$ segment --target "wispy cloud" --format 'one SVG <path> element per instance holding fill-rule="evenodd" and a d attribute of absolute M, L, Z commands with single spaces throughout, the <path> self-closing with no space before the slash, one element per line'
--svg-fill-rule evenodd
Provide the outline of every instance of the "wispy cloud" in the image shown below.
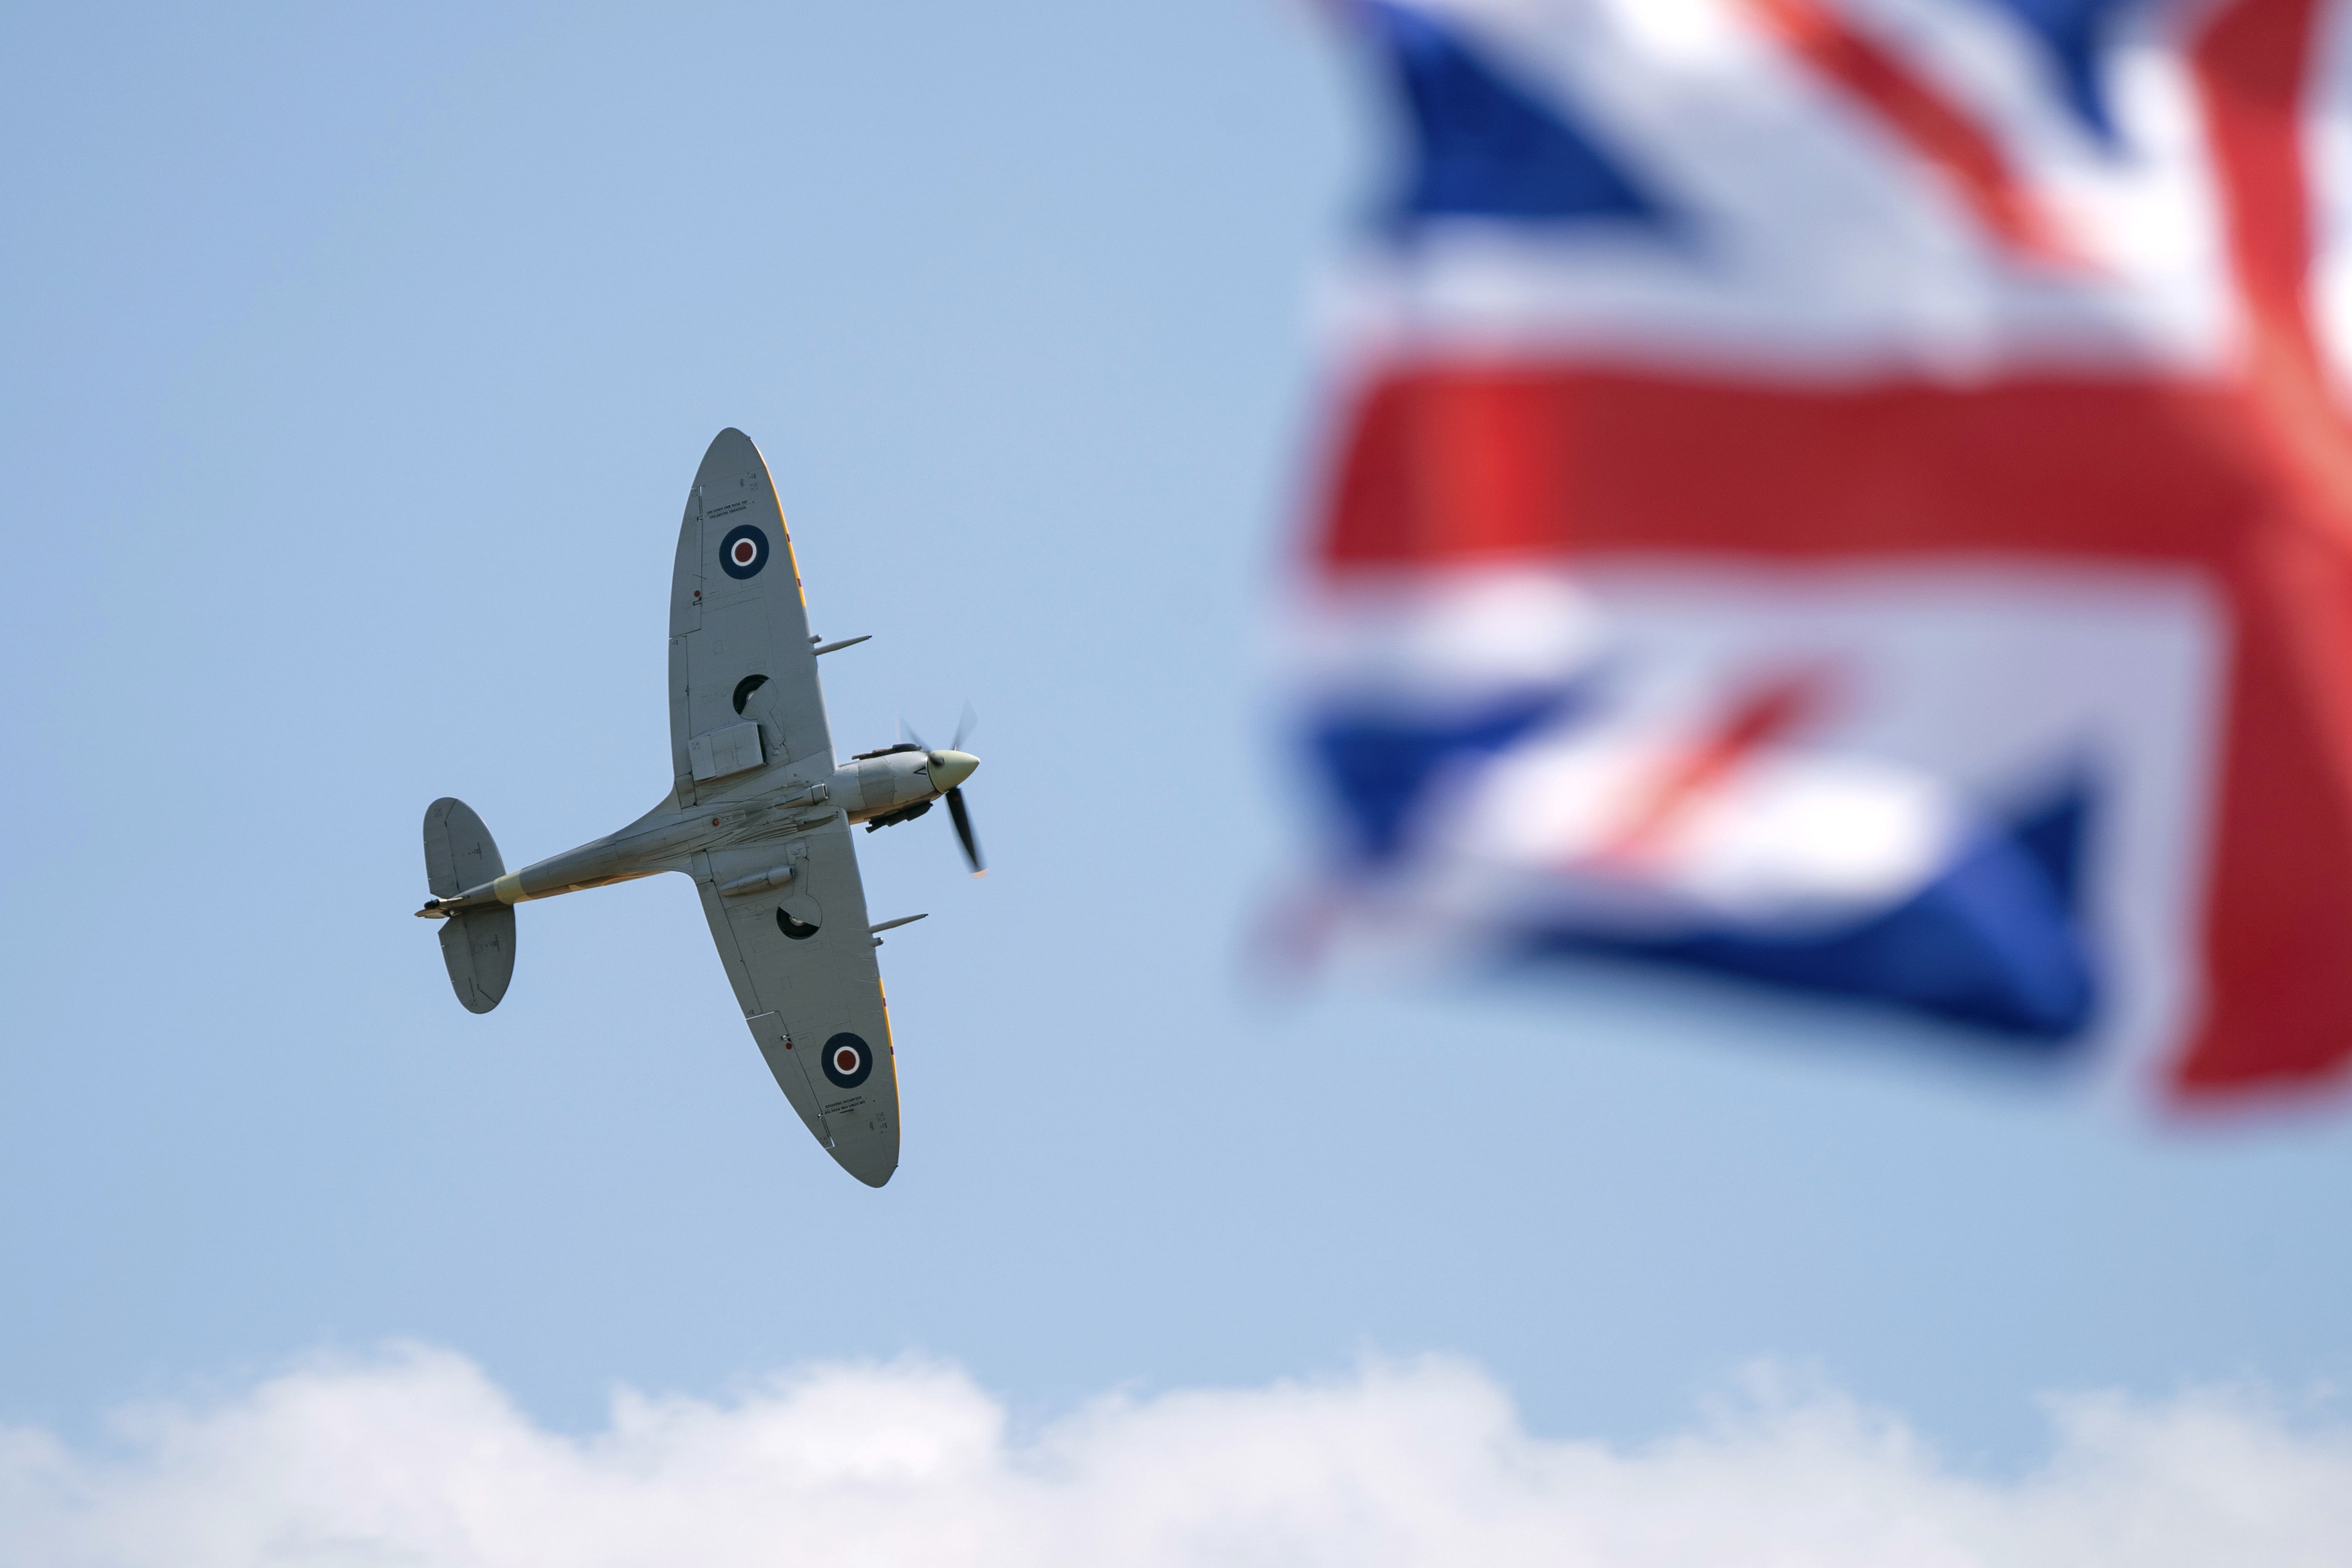
<path fill-rule="evenodd" d="M 1635 1449 L 1530 1436 L 1501 1387 L 1474 1366 L 1444 1359 L 1373 1365 L 1342 1380 L 1097 1401 L 1025 1441 L 1012 1436 L 1003 1405 L 955 1368 L 929 1364 L 813 1367 L 722 1402 L 619 1394 L 605 1429 L 583 1439 L 535 1426 L 475 1365 L 446 1351 L 415 1348 L 279 1375 L 209 1409 L 154 1405 L 126 1413 L 107 1452 L 80 1451 L 37 1429 L 0 1429 L 0 1561 L 27 1568 L 253 1568 L 254 1564 L 642 1565 L 987 1568 L 1014 1564 L 1475 1564 L 1481 1568 L 1682 1568 L 1685 1565 L 1921 1568 L 2342 1564 L 2352 1561 L 2352 1431 L 2301 1426 L 2252 1401 L 2216 1393 L 2155 1404 L 2098 1396 L 2056 1402 L 2051 1461 L 2024 1480 L 1993 1483 L 1949 1470 L 1897 1421 L 1829 1393 L 1757 1390 L 1685 1435 Z"/>

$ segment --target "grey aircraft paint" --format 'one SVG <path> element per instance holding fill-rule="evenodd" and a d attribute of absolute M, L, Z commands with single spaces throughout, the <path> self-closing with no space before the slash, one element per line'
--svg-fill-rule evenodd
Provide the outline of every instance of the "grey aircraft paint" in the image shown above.
<path fill-rule="evenodd" d="M 440 941 L 453 989 L 468 1010 L 486 1014 L 502 999 L 513 972 L 516 903 L 671 870 L 695 879 L 711 933 L 754 1040 L 797 1116 L 842 1166 L 868 1185 L 882 1186 L 898 1164 L 899 1114 L 895 1053 L 851 827 L 905 819 L 946 795 L 975 872 L 980 866 L 958 789 L 979 762 L 962 750 L 897 749 L 835 763 L 816 657 L 865 638 L 814 647 L 790 537 L 764 460 L 750 438 L 730 427 L 711 442 L 689 492 L 679 532 L 670 601 L 671 791 L 659 805 L 617 833 L 509 873 L 485 825 L 462 801 L 440 799 L 425 814 L 425 845 L 430 900 L 419 915 L 445 920 Z"/>

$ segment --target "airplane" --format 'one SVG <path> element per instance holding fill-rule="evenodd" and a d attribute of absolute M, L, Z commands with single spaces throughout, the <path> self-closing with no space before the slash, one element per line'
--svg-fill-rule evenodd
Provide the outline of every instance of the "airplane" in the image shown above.
<path fill-rule="evenodd" d="M 497 1007 L 513 975 L 517 904 L 673 870 L 691 877 L 744 1018 L 778 1085 L 808 1130 L 847 1173 L 878 1189 L 897 1169 L 900 1139 L 895 1057 L 877 960 L 880 932 L 926 917 L 919 914 L 870 924 L 852 835 L 913 820 L 944 799 L 971 873 L 985 870 L 961 787 L 980 764 L 962 746 L 970 712 L 949 747 L 931 750 L 916 738 L 835 762 L 816 659 L 869 639 L 863 636 L 825 643 L 812 634 L 796 561 L 768 467 L 751 438 L 730 427 L 713 439 L 693 480 L 678 537 L 670 598 L 668 678 L 673 786 L 657 805 L 618 832 L 509 873 L 479 816 L 453 796 L 433 802 L 423 824 L 429 898 L 417 916 L 436 920 L 447 974 L 463 1005 L 479 1015 Z"/>

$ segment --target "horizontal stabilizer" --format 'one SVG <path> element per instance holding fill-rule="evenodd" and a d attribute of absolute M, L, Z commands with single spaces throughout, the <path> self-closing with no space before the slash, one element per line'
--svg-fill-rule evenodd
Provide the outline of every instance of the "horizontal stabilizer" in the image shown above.
<path fill-rule="evenodd" d="M 502 859 L 488 829 L 477 814 L 461 800 L 445 796 L 429 805 L 424 823 L 424 845 L 429 890 L 436 899 L 450 899 L 467 889 L 488 884 L 504 872 Z"/>
<path fill-rule="evenodd" d="M 459 1000 L 471 1013 L 486 1014 L 498 1005 L 511 981 L 515 952 L 516 916 L 512 907 L 502 905 L 465 910 L 444 921 L 438 936 L 449 977 Z"/>

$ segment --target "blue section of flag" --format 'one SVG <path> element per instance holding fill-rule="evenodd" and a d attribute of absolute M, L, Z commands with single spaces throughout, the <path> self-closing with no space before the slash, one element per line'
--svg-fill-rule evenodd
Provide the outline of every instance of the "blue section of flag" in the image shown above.
<path fill-rule="evenodd" d="M 1967 846 L 1940 874 L 1903 902 L 1832 931 L 1801 934 L 1728 927 L 1650 940 L 1570 927 L 1542 932 L 1531 945 L 1538 952 L 1628 957 L 1703 968 L 1806 990 L 1887 1002 L 1985 1029 L 2036 1054 L 2057 1055 L 2074 1047 L 2096 1009 L 2095 966 L 2077 911 L 2083 839 L 2091 807 L 2089 790 L 2076 785 L 2048 808 Z"/>
<path fill-rule="evenodd" d="M 1518 83 L 1453 32 L 1425 15 L 1370 0 L 1360 10 L 1394 64 L 1415 142 L 1411 172 L 1386 216 L 1399 229 L 1433 218 L 1475 217 L 1526 223 L 1615 219 L 1656 225 L 1665 209 L 1565 107 Z"/>
<path fill-rule="evenodd" d="M 2070 107 L 2100 141 L 2113 144 L 2117 133 L 2100 76 L 2101 52 L 2112 17 L 2143 0 L 1987 0 L 2012 16 L 2035 34 L 2050 53 Z"/>
<path fill-rule="evenodd" d="M 1444 721 L 1406 721 L 1358 714 L 1328 717 L 1312 727 L 1310 742 L 1316 759 L 1339 796 L 1355 854 L 1367 864 L 1396 860 L 1405 850 L 1411 821 L 1431 784 L 1450 765 L 1496 755 L 1543 724 L 1573 716 L 1589 704 L 1589 688 L 1581 687 L 1526 692 L 1491 700 L 1475 710 Z"/>

